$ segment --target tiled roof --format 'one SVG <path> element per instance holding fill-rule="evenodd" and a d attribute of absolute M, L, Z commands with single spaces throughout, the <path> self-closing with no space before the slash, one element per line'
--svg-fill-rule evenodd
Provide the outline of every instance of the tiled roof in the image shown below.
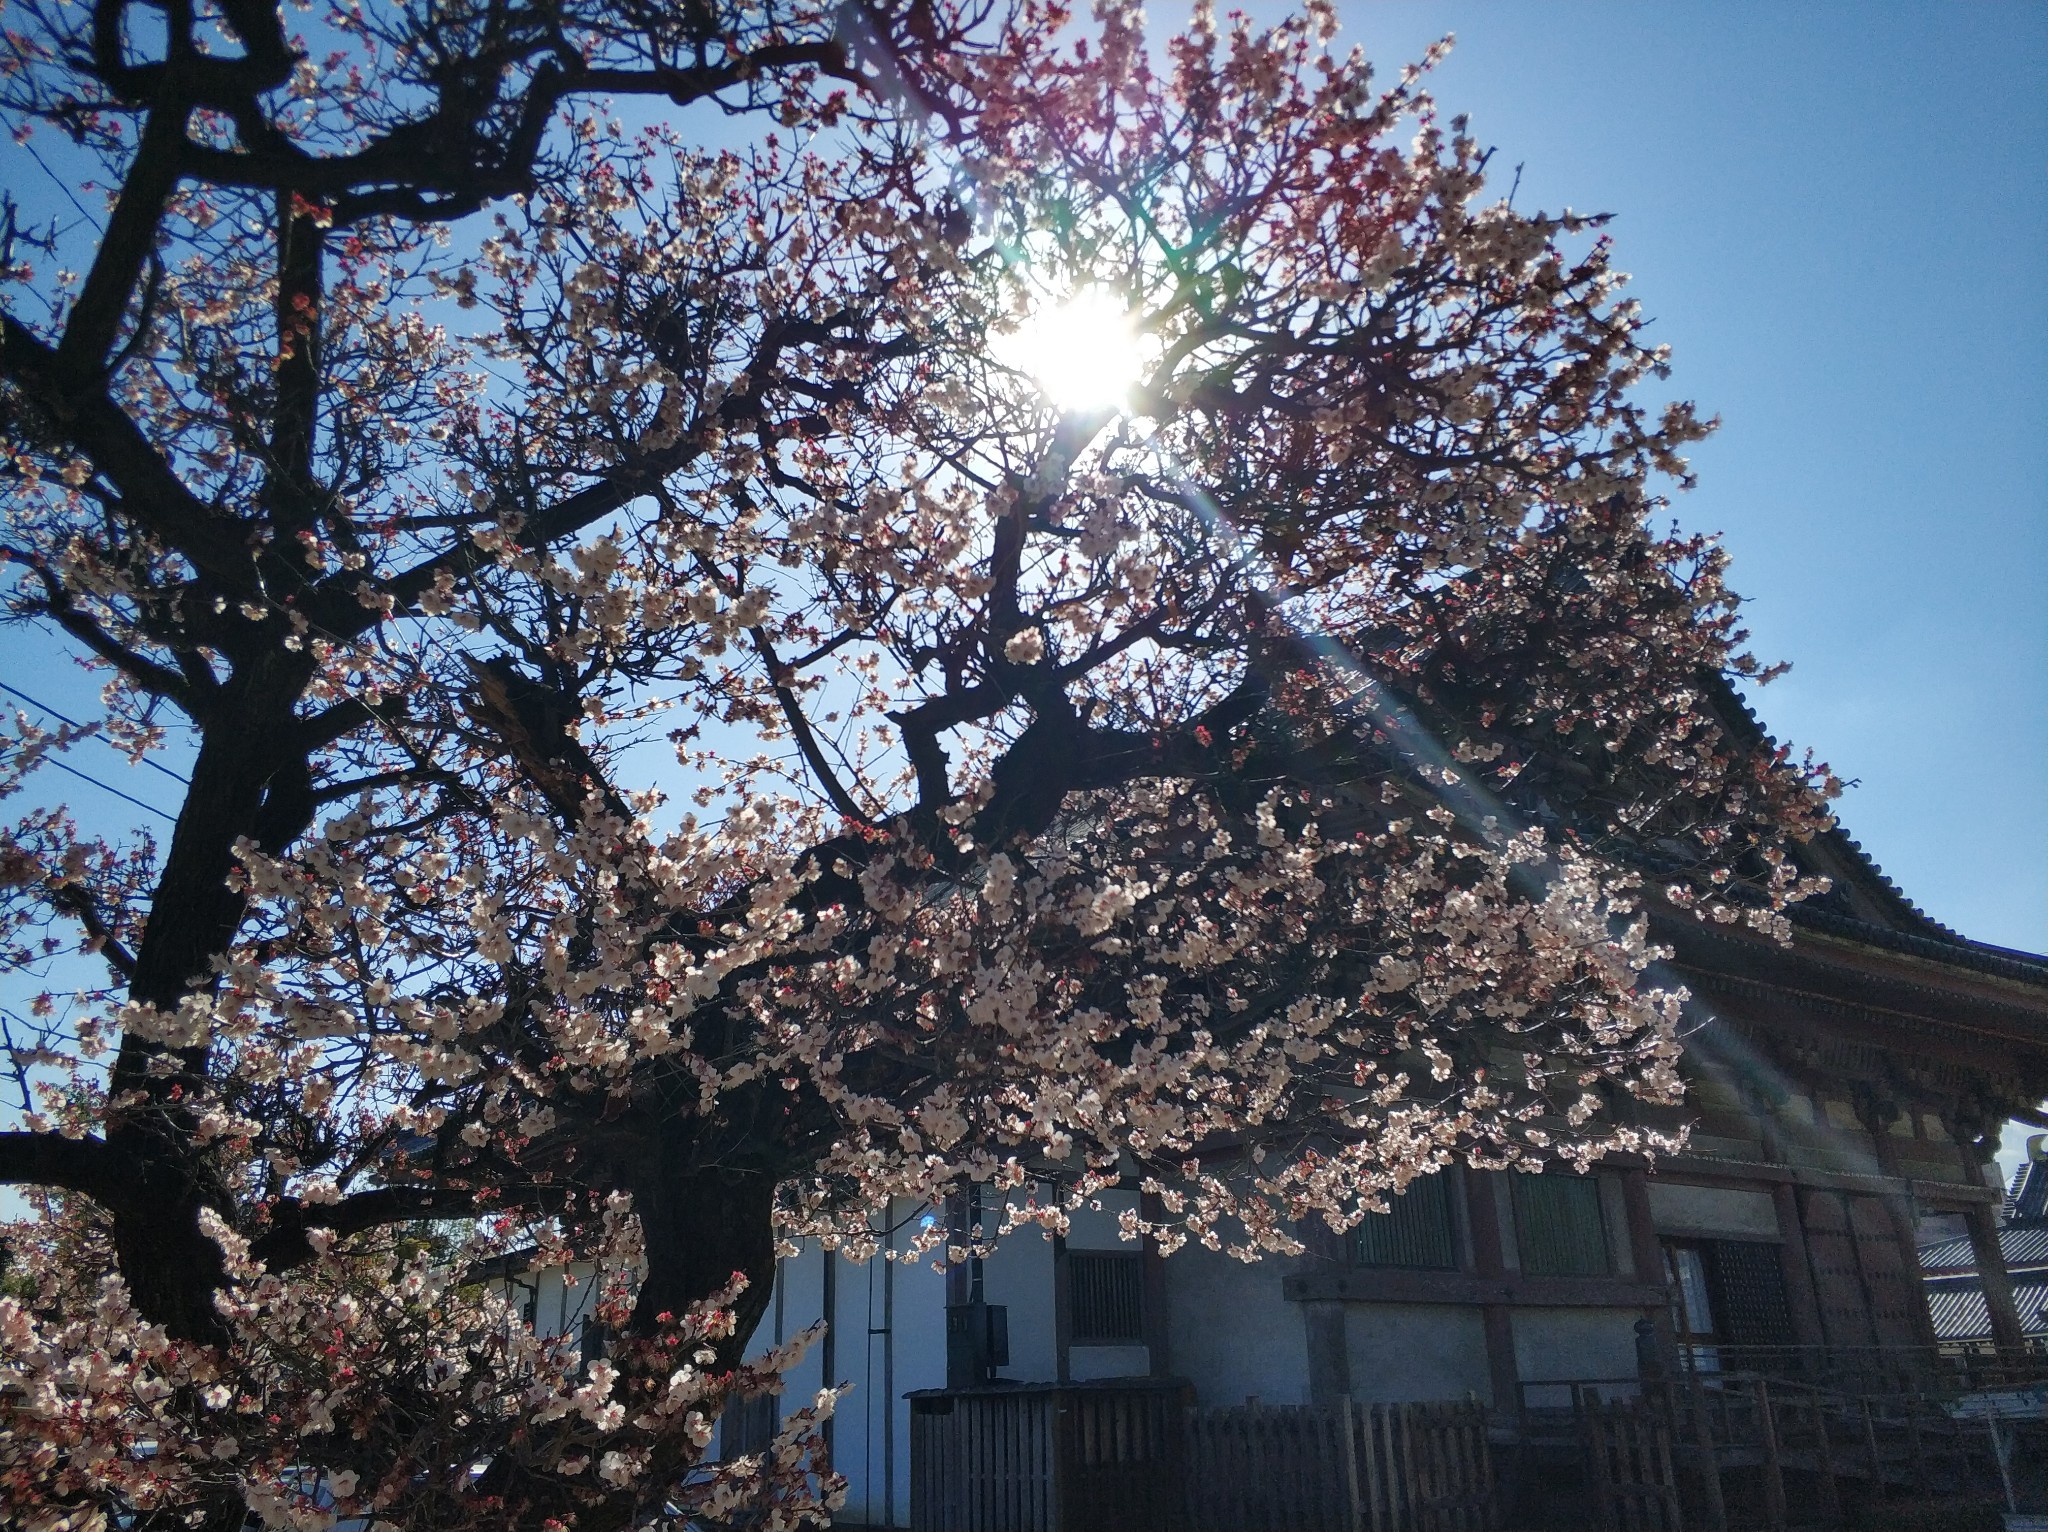
<path fill-rule="evenodd" d="M 1853 912 L 1839 884 L 1832 894 L 1798 902 L 1787 912 L 1794 922 L 1863 942 L 2038 985 L 2048 984 L 2048 956 L 1968 940 L 1922 910 L 1883 870 L 1862 844 L 1837 825 L 1816 838 L 1858 883 L 1881 917 L 1875 921 Z M 1733 735 L 1759 741 L 1772 738 L 1750 703 L 1724 678 L 1708 682 L 1721 704 L 1718 713 Z"/>
<path fill-rule="evenodd" d="M 1796 923 L 1874 945 L 2034 984 L 2048 983 L 2048 961 L 2038 955 L 1977 942 L 1958 936 L 1929 918 L 1928 925 L 1940 935 L 1928 936 L 1894 930 L 1805 901 L 1791 906 L 1786 914 Z M 1876 870 L 1858 845 L 1852 853 Z"/>
<path fill-rule="evenodd" d="M 1982 1289 L 1971 1283 L 1951 1285 L 1929 1284 L 1928 1299 L 1935 1333 L 1939 1341 L 1959 1341 L 1987 1337 L 1992 1333 Z M 2048 1335 L 2048 1279 L 2033 1281 L 2016 1281 L 2013 1285 L 2015 1304 L 2024 1335 Z"/>
<path fill-rule="evenodd" d="M 2000 1245 L 2008 1271 L 2048 1267 L 2048 1225 L 2031 1224 L 2026 1226 L 2008 1226 L 2000 1231 Z M 1928 1273 L 1974 1271 L 1976 1266 L 1974 1251 L 1969 1238 L 1955 1238 L 1922 1247 L 1919 1252 L 1921 1268 Z"/>
<path fill-rule="evenodd" d="M 2006 1205 L 2007 1220 L 2048 1219 L 2048 1160 L 2029 1159 L 2015 1174 Z"/>

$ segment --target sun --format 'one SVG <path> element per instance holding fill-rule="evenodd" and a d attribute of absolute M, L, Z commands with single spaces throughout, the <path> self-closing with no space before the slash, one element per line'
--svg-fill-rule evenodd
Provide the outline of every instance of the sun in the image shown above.
<path fill-rule="evenodd" d="M 1101 287 L 1088 287 L 1033 312 L 1014 334 L 999 339 L 991 348 L 997 360 L 1029 376 L 1051 404 L 1064 412 L 1124 411 L 1143 372 L 1144 356 L 1140 337 L 1131 315 L 1117 295 Z"/>

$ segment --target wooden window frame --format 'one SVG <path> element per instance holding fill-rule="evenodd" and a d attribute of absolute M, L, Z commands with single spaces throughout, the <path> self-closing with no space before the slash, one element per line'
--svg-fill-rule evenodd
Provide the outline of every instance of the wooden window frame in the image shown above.
<path fill-rule="evenodd" d="M 1453 1272 L 1466 1270 L 1460 1235 L 1459 1203 L 1448 1172 L 1417 1177 L 1401 1195 L 1389 1195 L 1389 1213 L 1370 1215 L 1351 1231 L 1346 1243 L 1350 1265 L 1363 1270 Z M 1433 1215 L 1439 1220 L 1437 1228 L 1418 1230 L 1416 1226 Z M 1437 1246 L 1434 1259 L 1402 1258 L 1430 1254 L 1422 1246 Z M 1376 1219 L 1388 1220 L 1381 1225 L 1371 1222 Z"/>
<path fill-rule="evenodd" d="M 1065 1253 L 1070 1311 L 1070 1346 L 1122 1346 L 1141 1347 L 1147 1345 L 1147 1310 L 1144 1256 L 1139 1251 L 1077 1250 L 1069 1246 Z"/>
<path fill-rule="evenodd" d="M 1607 1213 L 1597 1177 L 1552 1169 L 1538 1174 L 1517 1173 L 1510 1178 L 1518 1258 L 1522 1275 L 1550 1279 L 1611 1279 L 1615 1274 L 1614 1254 L 1609 1237 Z M 1590 1213 L 1590 1229 L 1583 1226 L 1570 1234 L 1546 1233 L 1540 1227 L 1543 1220 L 1576 1201 L 1575 1215 Z M 1558 1249 L 1575 1239 L 1583 1253 L 1596 1253 L 1596 1258 L 1557 1261 Z"/>

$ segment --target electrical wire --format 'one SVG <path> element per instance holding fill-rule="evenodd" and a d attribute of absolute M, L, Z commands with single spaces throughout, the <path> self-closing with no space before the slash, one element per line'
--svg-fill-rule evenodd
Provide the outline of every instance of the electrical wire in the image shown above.
<path fill-rule="evenodd" d="M 9 694 L 72 727 L 82 729 L 93 727 L 82 723 L 7 683 L 0 681 L 0 690 Z M 150 758 L 145 756 L 140 758 L 141 764 L 148 766 L 184 786 L 189 786 L 189 780 Z"/>
<path fill-rule="evenodd" d="M 176 824 L 175 816 L 156 806 L 148 803 L 102 781 L 54 756 L 45 756 L 47 763 L 167 821 Z"/>

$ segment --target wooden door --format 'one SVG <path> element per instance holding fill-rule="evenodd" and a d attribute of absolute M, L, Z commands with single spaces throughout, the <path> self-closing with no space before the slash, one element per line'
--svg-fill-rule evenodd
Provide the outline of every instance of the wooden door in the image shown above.
<path fill-rule="evenodd" d="M 1916 1262 L 1909 1262 L 1895 1222 L 1880 1197 L 1850 1196 L 1847 1201 L 1857 1255 L 1869 1301 L 1876 1344 L 1887 1347 L 1915 1347 L 1924 1342 L 1926 1301 Z"/>
<path fill-rule="evenodd" d="M 1800 1198 L 1809 1256 L 1826 1343 L 1834 1347 L 1869 1347 L 1878 1343 L 1870 1296 L 1866 1291 L 1856 1235 L 1842 1193 L 1808 1188 Z"/>

